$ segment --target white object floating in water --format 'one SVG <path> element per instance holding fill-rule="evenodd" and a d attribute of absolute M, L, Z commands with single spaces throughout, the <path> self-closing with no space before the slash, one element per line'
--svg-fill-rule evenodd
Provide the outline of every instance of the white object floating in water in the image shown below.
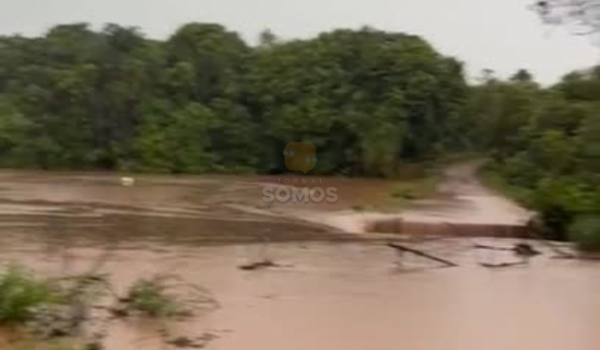
<path fill-rule="evenodd" d="M 135 179 L 132 177 L 121 177 L 120 180 L 122 185 L 125 186 L 133 186 L 135 183 Z"/>

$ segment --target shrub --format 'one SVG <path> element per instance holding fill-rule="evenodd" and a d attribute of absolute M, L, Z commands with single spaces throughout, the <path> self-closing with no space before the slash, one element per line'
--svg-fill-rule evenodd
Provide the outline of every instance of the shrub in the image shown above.
<path fill-rule="evenodd" d="M 172 297 L 168 295 L 168 286 L 165 279 L 158 277 L 150 279 L 145 279 L 137 281 L 131 286 L 125 299 L 130 309 L 149 316 L 156 317 L 169 317 L 177 315 L 181 311 L 181 307 Z"/>
<path fill-rule="evenodd" d="M 529 188 L 519 187 L 510 183 L 507 179 L 494 163 L 484 167 L 479 174 L 481 179 L 485 185 L 506 196 L 526 207 L 533 207 L 532 190 Z"/>
<path fill-rule="evenodd" d="M 567 239 L 569 228 L 573 223 L 577 216 L 590 212 L 593 208 L 593 192 L 590 187 L 576 181 L 568 179 L 554 178 L 548 178 L 540 181 L 534 193 L 534 207 L 540 214 L 542 221 L 547 229 L 547 233 L 544 238 L 563 240 Z"/>
<path fill-rule="evenodd" d="M 584 252 L 600 252 L 600 217 L 588 215 L 589 216 L 583 216 L 577 217 L 569 229 L 569 236 L 572 241 L 576 243 L 577 247 Z"/>
<path fill-rule="evenodd" d="M 57 288 L 49 281 L 36 279 L 29 271 L 19 267 L 11 266 L 0 276 L 0 322 L 10 324 L 19 324 L 29 321 L 34 315 L 36 309 L 42 306 L 59 302 L 60 298 L 60 294 Z"/>
<path fill-rule="evenodd" d="M 523 187 L 527 188 L 535 185 L 540 176 L 540 172 L 539 168 L 529 161 L 526 154 L 522 153 L 506 160 L 502 168 L 502 176 L 507 179 L 510 185 Z"/>
<path fill-rule="evenodd" d="M 183 282 L 175 276 L 167 275 L 157 275 L 150 278 L 136 281 L 128 290 L 126 297 L 122 299 L 124 306 L 125 313 L 128 314 L 132 312 L 151 317 L 163 317 L 167 318 L 192 316 L 195 310 L 206 307 L 214 307 L 218 305 L 215 300 L 211 297 L 209 292 L 197 286 Z"/>

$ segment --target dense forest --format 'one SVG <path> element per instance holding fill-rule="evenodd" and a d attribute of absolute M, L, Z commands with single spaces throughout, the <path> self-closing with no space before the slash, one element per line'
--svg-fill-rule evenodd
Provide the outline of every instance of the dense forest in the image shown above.
<path fill-rule="evenodd" d="M 314 173 L 359 176 L 394 176 L 403 163 L 420 162 L 458 151 L 477 151 L 492 155 L 493 161 L 488 170 L 521 196 L 523 201 L 540 211 L 549 236 L 562 239 L 570 231 L 587 239 L 590 227 L 600 227 L 600 67 L 571 73 L 555 86 L 541 87 L 525 69 L 506 80 L 497 79 L 489 71 L 475 84 L 467 84 L 461 61 L 442 55 L 421 37 L 366 28 L 359 30 L 336 30 L 308 40 L 282 40 L 268 30 L 261 34 L 259 45 L 250 46 L 237 34 L 219 25 L 192 23 L 183 26 L 165 41 L 147 39 L 138 29 L 111 25 L 98 32 L 83 24 L 59 25 L 40 38 L 13 36 L 0 37 L 0 166 L 15 168 L 72 169 L 98 169 L 182 173 L 225 172 L 274 173 L 284 171 L 282 152 L 287 142 L 308 141 L 315 144 L 319 160 Z M 600 246 L 600 238 L 588 244 Z"/>
<path fill-rule="evenodd" d="M 0 161 L 3 166 L 15 167 L 117 169 L 174 172 L 241 171 L 274 172 L 282 170 L 282 152 L 289 141 L 309 141 L 315 144 L 319 157 L 317 172 L 324 174 L 391 175 L 397 162 L 420 160 L 453 145 L 459 111 L 466 99 L 467 89 L 459 61 L 441 55 L 420 37 L 365 29 L 357 31 L 341 30 L 323 34 L 312 40 L 279 41 L 271 32 L 262 33 L 260 46 L 250 47 L 235 33 L 214 24 L 187 24 L 165 41 L 148 40 L 135 29 L 109 25 L 100 32 L 93 31 L 83 24 L 57 26 L 41 38 L 5 37 L 0 40 Z"/>

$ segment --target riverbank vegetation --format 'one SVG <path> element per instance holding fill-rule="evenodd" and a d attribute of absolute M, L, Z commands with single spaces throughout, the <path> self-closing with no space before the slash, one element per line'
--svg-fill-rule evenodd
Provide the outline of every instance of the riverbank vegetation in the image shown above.
<path fill-rule="evenodd" d="M 7 167 L 37 167 L 47 169 L 117 169 L 180 173 L 225 172 L 280 172 L 285 170 L 282 154 L 287 143 L 301 140 L 314 143 L 319 157 L 315 173 L 384 176 L 395 174 L 398 163 L 420 161 L 462 142 L 456 121 L 467 92 L 461 63 L 438 52 L 421 37 L 366 28 L 359 30 L 338 30 L 322 34 L 313 39 L 284 41 L 268 32 L 263 33 L 259 46 L 249 46 L 236 34 L 219 25 L 192 23 L 183 26 L 165 41 L 148 39 L 137 29 L 111 25 L 98 32 L 83 24 L 57 26 L 40 38 L 0 37 L 0 164 Z"/>
<path fill-rule="evenodd" d="M 12 335 L 12 349 L 42 349 L 46 350 L 71 349 L 101 350 L 108 326 L 112 321 L 130 318 L 148 318 L 158 320 L 163 323 L 187 320 L 202 311 L 212 310 L 217 304 L 208 291 L 196 286 L 185 283 L 175 276 L 169 275 L 158 275 L 135 281 L 124 291 L 123 297 L 114 291 L 110 279 L 104 276 L 85 274 L 74 276 L 46 277 L 17 265 L 4 268 L 0 275 L 0 329 L 9 330 Z M 191 347 L 198 342 L 192 337 L 175 337 L 165 328 L 161 333 L 165 344 L 173 342 L 186 342 L 184 347 Z"/>
<path fill-rule="evenodd" d="M 545 237 L 562 240 L 571 237 L 578 237 L 578 241 L 589 240 L 583 236 L 596 235 L 597 229 L 580 230 L 581 226 L 590 227 L 596 225 L 598 221 L 590 221 L 586 218 L 600 215 L 600 107 L 598 95 L 600 84 L 600 67 L 569 74 L 557 85 L 546 88 L 541 87 L 533 81 L 531 76 L 523 70 L 506 82 L 491 77 L 477 86 L 473 86 L 465 110 L 464 117 L 470 119 L 474 126 L 470 137 L 476 147 L 491 155 L 492 161 L 484 172 L 484 178 L 495 187 L 527 206 L 539 212 L 538 228 Z M 581 233 L 569 236 L 569 230 Z"/>
<path fill-rule="evenodd" d="M 461 61 L 438 52 L 425 40 L 417 36 L 365 28 L 358 30 L 335 30 L 307 40 L 283 40 L 266 30 L 257 45 L 246 44 L 238 34 L 219 25 L 194 23 L 184 25 L 164 41 L 146 38 L 138 29 L 109 24 L 99 32 L 84 24 L 58 25 L 41 37 L 4 36 L 0 38 L 0 166 L 15 168 L 122 170 L 179 173 L 233 172 L 276 173 L 285 171 L 283 151 L 289 141 L 308 141 L 316 145 L 318 160 L 313 174 L 359 176 L 397 176 L 405 164 L 428 162 L 454 152 L 474 151 L 488 154 L 493 160 L 486 172 L 519 193 L 520 199 L 540 212 L 540 229 L 547 238 L 566 239 L 579 221 L 597 215 L 600 210 L 600 67 L 570 73 L 554 86 L 541 87 L 529 72 L 522 70 L 506 81 L 487 70 L 475 84 L 467 84 Z M 391 195 L 401 199 L 415 196 L 411 191 L 399 189 Z"/>

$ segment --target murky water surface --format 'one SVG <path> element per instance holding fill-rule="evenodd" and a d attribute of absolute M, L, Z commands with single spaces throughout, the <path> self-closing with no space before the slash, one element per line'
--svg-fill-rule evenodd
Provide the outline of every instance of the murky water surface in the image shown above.
<path fill-rule="evenodd" d="M 459 263 L 457 268 L 438 268 L 433 262 L 405 255 L 401 260 L 396 253 L 377 240 L 364 240 L 334 232 L 319 226 L 278 216 L 259 215 L 237 209 L 229 204 L 260 200 L 260 190 L 251 178 L 186 178 L 144 177 L 133 187 L 121 187 L 114 175 L 52 175 L 29 173 L 2 173 L 0 177 L 0 259 L 2 263 L 16 261 L 49 274 L 83 271 L 109 250 L 113 253 L 102 269 L 110 274 L 117 288 L 123 288 L 137 278 L 155 273 L 175 273 L 190 281 L 209 289 L 220 305 L 194 320 L 174 325 L 174 331 L 193 336 L 209 333 L 216 337 L 206 345 L 208 349 L 243 350 L 250 349 L 273 350 L 397 350 L 507 350 L 558 349 L 600 350 L 600 265 L 596 263 L 550 259 L 550 251 L 525 266 L 492 270 L 481 267 L 478 263 L 513 261 L 516 257 L 496 251 L 477 251 L 471 248 L 475 242 L 510 246 L 510 241 L 474 239 L 445 239 L 410 245 Z M 131 322 L 114 322 L 106 345 L 109 350 L 162 349 L 152 324 Z M 284 267 L 255 271 L 241 271 L 237 266 L 264 257 L 272 259 Z"/>

